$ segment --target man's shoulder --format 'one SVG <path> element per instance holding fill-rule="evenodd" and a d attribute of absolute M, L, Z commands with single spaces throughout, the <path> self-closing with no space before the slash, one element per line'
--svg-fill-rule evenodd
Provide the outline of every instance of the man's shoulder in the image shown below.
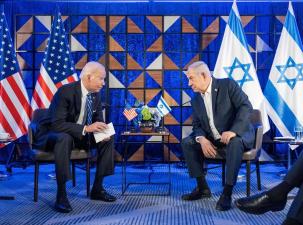
<path fill-rule="evenodd" d="M 73 89 L 78 88 L 76 87 L 80 86 L 80 81 L 74 81 L 76 82 L 69 83 L 62 86 L 57 90 L 61 92 L 71 91 Z"/>
<path fill-rule="evenodd" d="M 237 87 L 235 88 L 239 87 L 237 83 L 233 79 L 227 78 L 224 78 L 220 79 L 215 79 L 215 82 L 218 87 L 223 88 L 230 89 L 228 88 L 233 88 Z"/>

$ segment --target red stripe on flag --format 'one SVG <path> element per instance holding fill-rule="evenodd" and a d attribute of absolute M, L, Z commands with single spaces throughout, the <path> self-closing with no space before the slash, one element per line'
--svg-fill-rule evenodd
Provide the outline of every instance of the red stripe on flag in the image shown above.
<path fill-rule="evenodd" d="M 68 77 L 67 80 L 70 84 L 71 83 L 75 81 L 75 77 L 74 79 L 73 75 L 72 75 Z"/>
<path fill-rule="evenodd" d="M 27 131 L 27 129 L 18 111 L 5 90 L 6 89 L 3 89 L 2 94 L 2 98 L 7 107 L 10 112 L 10 113 L 23 134 L 25 134 Z"/>
<path fill-rule="evenodd" d="M 43 89 L 43 91 L 50 102 L 52 100 L 53 94 L 47 83 L 45 81 L 41 75 L 40 73 L 40 76 L 38 78 L 38 82 L 40 85 L 42 91 Z"/>
<path fill-rule="evenodd" d="M 58 89 L 62 86 L 64 85 L 60 82 L 59 82 L 56 84 L 55 85 Z"/>
<path fill-rule="evenodd" d="M 5 131 L 10 134 L 10 137 L 11 135 L 13 139 L 16 139 L 16 136 L 12 128 L 4 116 L 1 110 L 0 111 L 0 122 Z"/>
<path fill-rule="evenodd" d="M 36 90 L 35 88 L 32 98 L 33 97 L 35 101 L 37 106 L 39 107 L 37 108 L 45 108 L 45 106 L 42 100 Z"/>
<path fill-rule="evenodd" d="M 8 82 L 12 88 L 14 92 L 22 106 L 28 117 L 29 119 L 31 116 L 31 107 L 28 100 L 27 100 L 19 86 L 16 82 L 16 81 L 13 76 L 8 76 L 10 77 L 7 77 Z M 18 77 L 19 75 L 21 80 L 21 77 L 19 73 L 18 72 Z"/>

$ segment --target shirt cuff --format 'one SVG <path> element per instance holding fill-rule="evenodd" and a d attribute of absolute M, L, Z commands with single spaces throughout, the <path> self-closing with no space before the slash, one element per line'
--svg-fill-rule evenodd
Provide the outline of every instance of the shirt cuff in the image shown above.
<path fill-rule="evenodd" d="M 86 126 L 85 125 L 82 131 L 82 135 L 85 136 L 86 135 L 86 131 L 85 130 Z"/>
<path fill-rule="evenodd" d="M 197 143 L 201 143 L 199 141 L 199 137 L 200 138 L 204 136 L 196 136 L 195 139 Z"/>

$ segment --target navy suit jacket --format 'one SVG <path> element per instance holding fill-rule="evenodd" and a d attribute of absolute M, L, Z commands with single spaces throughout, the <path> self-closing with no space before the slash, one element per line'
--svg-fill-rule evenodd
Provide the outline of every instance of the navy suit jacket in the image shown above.
<path fill-rule="evenodd" d="M 220 79 L 212 78 L 212 106 L 215 126 L 220 134 L 225 131 L 231 131 L 235 132 L 237 136 L 241 137 L 246 148 L 252 148 L 254 143 L 255 135 L 253 126 L 250 122 L 250 118 L 252 111 L 252 106 L 246 94 L 241 89 L 235 81 L 230 79 Z M 210 140 L 214 139 L 210 128 L 207 114 L 203 99 L 200 93 L 197 93 L 192 100 L 193 118 L 193 136 L 204 136 Z"/>
<path fill-rule="evenodd" d="M 58 89 L 51 102 L 48 112 L 48 116 L 42 119 L 39 124 L 37 136 L 45 134 L 45 132 L 50 131 L 67 133 L 68 134 L 75 138 L 81 139 L 83 135 L 82 134 L 83 129 L 85 125 L 77 124 L 81 108 L 81 97 L 82 99 L 81 85 L 80 81 L 69 84 L 65 85 Z M 102 108 L 101 101 L 100 93 L 93 93 L 93 122 L 100 121 L 98 122 L 103 122 Z"/>

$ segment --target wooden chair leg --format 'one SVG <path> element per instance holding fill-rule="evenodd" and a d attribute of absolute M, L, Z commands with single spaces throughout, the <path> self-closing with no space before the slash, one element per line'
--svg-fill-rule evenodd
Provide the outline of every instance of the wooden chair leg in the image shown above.
<path fill-rule="evenodd" d="M 250 195 L 250 189 L 251 173 L 251 161 L 248 160 L 246 163 L 246 191 L 248 198 Z"/>
<path fill-rule="evenodd" d="M 76 186 L 76 182 L 75 167 L 75 163 L 73 160 L 72 165 L 72 184 L 74 188 Z"/>
<path fill-rule="evenodd" d="M 37 202 L 38 198 L 38 185 L 39 169 L 39 162 L 36 161 L 35 164 L 34 179 L 34 202 Z"/>
<path fill-rule="evenodd" d="M 261 184 L 260 169 L 260 163 L 258 158 L 256 161 L 256 168 L 257 182 L 258 189 L 260 192 L 261 188 Z"/>
<path fill-rule="evenodd" d="M 225 161 L 222 161 L 222 186 L 226 185 L 225 184 L 225 180 L 226 170 L 226 165 Z"/>
<path fill-rule="evenodd" d="M 86 164 L 86 177 L 87 193 L 87 197 L 91 196 L 90 195 L 90 160 L 88 157 Z"/>

